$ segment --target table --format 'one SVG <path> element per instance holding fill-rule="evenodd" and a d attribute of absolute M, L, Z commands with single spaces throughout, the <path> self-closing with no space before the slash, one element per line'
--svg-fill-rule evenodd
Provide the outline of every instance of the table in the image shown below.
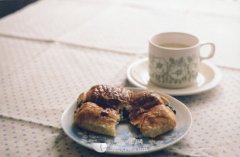
<path fill-rule="evenodd" d="M 216 56 L 210 61 L 219 66 L 223 74 L 223 79 L 217 87 L 205 93 L 189 96 L 175 97 L 186 104 L 193 116 L 193 124 L 189 134 L 180 142 L 166 149 L 143 156 L 227 156 L 238 156 L 240 151 L 240 124 L 239 120 L 240 88 L 240 65 L 238 60 L 240 49 L 238 42 L 240 41 L 240 3 L 236 0 L 191 1 L 187 0 L 179 1 L 172 0 L 165 2 L 161 2 L 153 0 L 118 0 L 114 1 L 106 0 L 83 0 L 79 1 L 69 0 L 43 0 L 32 4 L 23 9 L 0 20 L 0 135 L 0 148 L 1 156 L 94 156 L 111 156 L 113 155 L 100 154 L 85 148 L 75 143 L 64 134 L 61 128 L 60 121 L 61 115 L 66 107 L 74 102 L 80 92 L 86 90 L 93 85 L 101 83 L 116 85 L 131 86 L 126 77 L 126 70 L 131 63 L 147 56 L 147 44 L 149 38 L 154 34 L 165 31 L 181 31 L 195 34 L 203 41 L 213 41 L 217 46 Z"/>

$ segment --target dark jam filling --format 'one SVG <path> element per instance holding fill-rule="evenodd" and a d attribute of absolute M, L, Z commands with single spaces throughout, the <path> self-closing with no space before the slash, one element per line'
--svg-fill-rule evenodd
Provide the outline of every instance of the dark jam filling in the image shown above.
<path fill-rule="evenodd" d="M 128 118 L 129 116 L 129 111 L 127 109 L 123 108 L 120 110 L 121 122 L 125 122 L 129 120 Z"/>

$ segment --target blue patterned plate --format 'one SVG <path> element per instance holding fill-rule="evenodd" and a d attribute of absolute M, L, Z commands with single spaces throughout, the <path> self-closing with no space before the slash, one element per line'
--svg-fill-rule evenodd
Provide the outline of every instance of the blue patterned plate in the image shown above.
<path fill-rule="evenodd" d="M 73 123 L 73 117 L 74 111 L 77 107 L 77 104 L 70 105 L 64 112 L 61 119 L 61 124 L 63 129 L 68 136 L 75 141 L 81 145 L 94 150 L 98 152 L 103 152 L 113 154 L 121 154 L 128 155 L 148 153 L 160 150 L 167 147 L 172 145 L 179 141 L 187 134 L 190 129 L 192 121 L 191 114 L 188 108 L 182 103 L 174 98 L 170 96 L 165 94 L 159 93 L 159 95 L 164 96 L 169 99 L 171 105 L 176 111 L 177 120 L 177 124 L 175 128 L 171 131 L 167 133 L 163 134 L 163 135 L 156 139 L 147 138 L 142 136 L 138 130 L 127 123 L 120 123 L 117 127 L 117 137 L 111 137 L 93 133 L 79 128 Z M 136 88 L 129 88 L 134 91 L 138 91 L 143 90 Z"/>

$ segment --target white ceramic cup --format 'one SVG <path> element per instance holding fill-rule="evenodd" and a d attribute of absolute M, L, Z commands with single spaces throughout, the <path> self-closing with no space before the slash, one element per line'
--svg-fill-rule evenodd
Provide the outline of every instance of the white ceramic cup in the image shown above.
<path fill-rule="evenodd" d="M 182 88 L 187 87 L 192 85 L 196 82 L 200 63 L 202 60 L 212 58 L 215 52 L 215 44 L 208 42 L 204 43 L 200 43 L 198 38 L 195 36 L 190 34 L 178 32 L 167 32 L 165 33 L 161 33 L 154 36 L 150 39 L 149 44 L 149 69 L 150 81 L 159 86 L 166 88 Z M 207 45 L 210 47 L 208 52 L 206 56 L 202 56 L 202 54 L 207 52 L 200 52 L 201 48 Z"/>

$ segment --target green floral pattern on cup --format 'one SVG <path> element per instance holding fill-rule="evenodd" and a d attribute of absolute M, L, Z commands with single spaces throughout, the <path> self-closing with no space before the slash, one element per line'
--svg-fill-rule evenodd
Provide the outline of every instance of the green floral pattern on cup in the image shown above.
<path fill-rule="evenodd" d="M 195 81 L 196 78 L 198 73 L 198 61 L 194 60 L 192 57 L 188 56 L 189 57 L 185 57 L 175 58 L 171 57 L 167 59 L 163 58 L 154 58 L 150 59 L 150 77 L 156 80 L 157 80 L 158 83 L 169 84 L 173 84 L 173 85 L 190 83 L 194 81 Z"/>

